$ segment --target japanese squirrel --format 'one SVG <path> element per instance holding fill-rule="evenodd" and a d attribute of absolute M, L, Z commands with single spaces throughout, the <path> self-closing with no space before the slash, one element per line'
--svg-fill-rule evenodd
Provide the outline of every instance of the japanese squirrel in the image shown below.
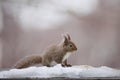
<path fill-rule="evenodd" d="M 74 42 L 71 41 L 71 38 L 69 34 L 64 34 L 63 36 L 63 40 L 58 44 L 52 45 L 47 48 L 43 53 L 44 55 L 42 57 L 39 55 L 31 55 L 24 58 L 17 62 L 14 67 L 18 69 L 25 68 L 26 68 L 34 64 L 40 64 L 40 63 L 44 66 L 51 67 L 57 64 L 60 64 L 64 67 L 68 67 L 72 65 L 68 64 L 67 65 L 67 60 L 69 56 L 70 56 L 72 52 L 77 50 L 77 48 Z"/>

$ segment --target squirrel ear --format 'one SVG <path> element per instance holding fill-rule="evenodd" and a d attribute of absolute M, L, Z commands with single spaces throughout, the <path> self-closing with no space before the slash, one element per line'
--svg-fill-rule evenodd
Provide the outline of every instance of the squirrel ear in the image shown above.
<path fill-rule="evenodd" d="M 63 38 L 64 36 L 64 42 L 63 40 L 64 44 L 68 44 L 68 38 L 66 36 L 62 34 Z"/>
<path fill-rule="evenodd" d="M 68 40 L 71 40 L 70 36 L 67 32 L 66 34 L 68 38 Z"/>

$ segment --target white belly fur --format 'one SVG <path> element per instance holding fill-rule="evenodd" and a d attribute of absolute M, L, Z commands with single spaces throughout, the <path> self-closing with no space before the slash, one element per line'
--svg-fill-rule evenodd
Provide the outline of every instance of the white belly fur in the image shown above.
<path fill-rule="evenodd" d="M 62 62 L 69 58 L 71 54 L 71 52 L 67 52 L 65 56 L 63 57 Z"/>

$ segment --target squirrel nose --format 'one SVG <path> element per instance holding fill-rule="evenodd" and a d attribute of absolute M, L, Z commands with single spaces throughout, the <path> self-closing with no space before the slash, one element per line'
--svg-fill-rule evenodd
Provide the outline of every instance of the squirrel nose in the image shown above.
<path fill-rule="evenodd" d="M 77 51 L 77 48 L 76 49 Z"/>
<path fill-rule="evenodd" d="M 75 50 L 77 50 L 77 47 L 75 47 Z"/>

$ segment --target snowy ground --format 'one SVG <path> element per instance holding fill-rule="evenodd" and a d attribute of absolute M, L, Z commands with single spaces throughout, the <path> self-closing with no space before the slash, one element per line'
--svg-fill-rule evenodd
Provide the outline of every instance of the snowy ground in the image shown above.
<path fill-rule="evenodd" d="M 23 69 L 13 69 L 6 71 L 1 71 L 0 74 L 0 78 L 29 78 L 27 77 L 32 78 L 43 78 L 58 77 L 64 77 L 75 78 L 90 77 L 120 77 L 120 70 L 113 69 L 105 66 L 99 67 L 95 68 L 97 67 L 94 67 L 86 65 L 77 66 L 69 67 L 61 67 L 61 65 L 59 64 L 53 67 L 44 67 L 46 66 L 40 67 L 31 67 Z"/>

